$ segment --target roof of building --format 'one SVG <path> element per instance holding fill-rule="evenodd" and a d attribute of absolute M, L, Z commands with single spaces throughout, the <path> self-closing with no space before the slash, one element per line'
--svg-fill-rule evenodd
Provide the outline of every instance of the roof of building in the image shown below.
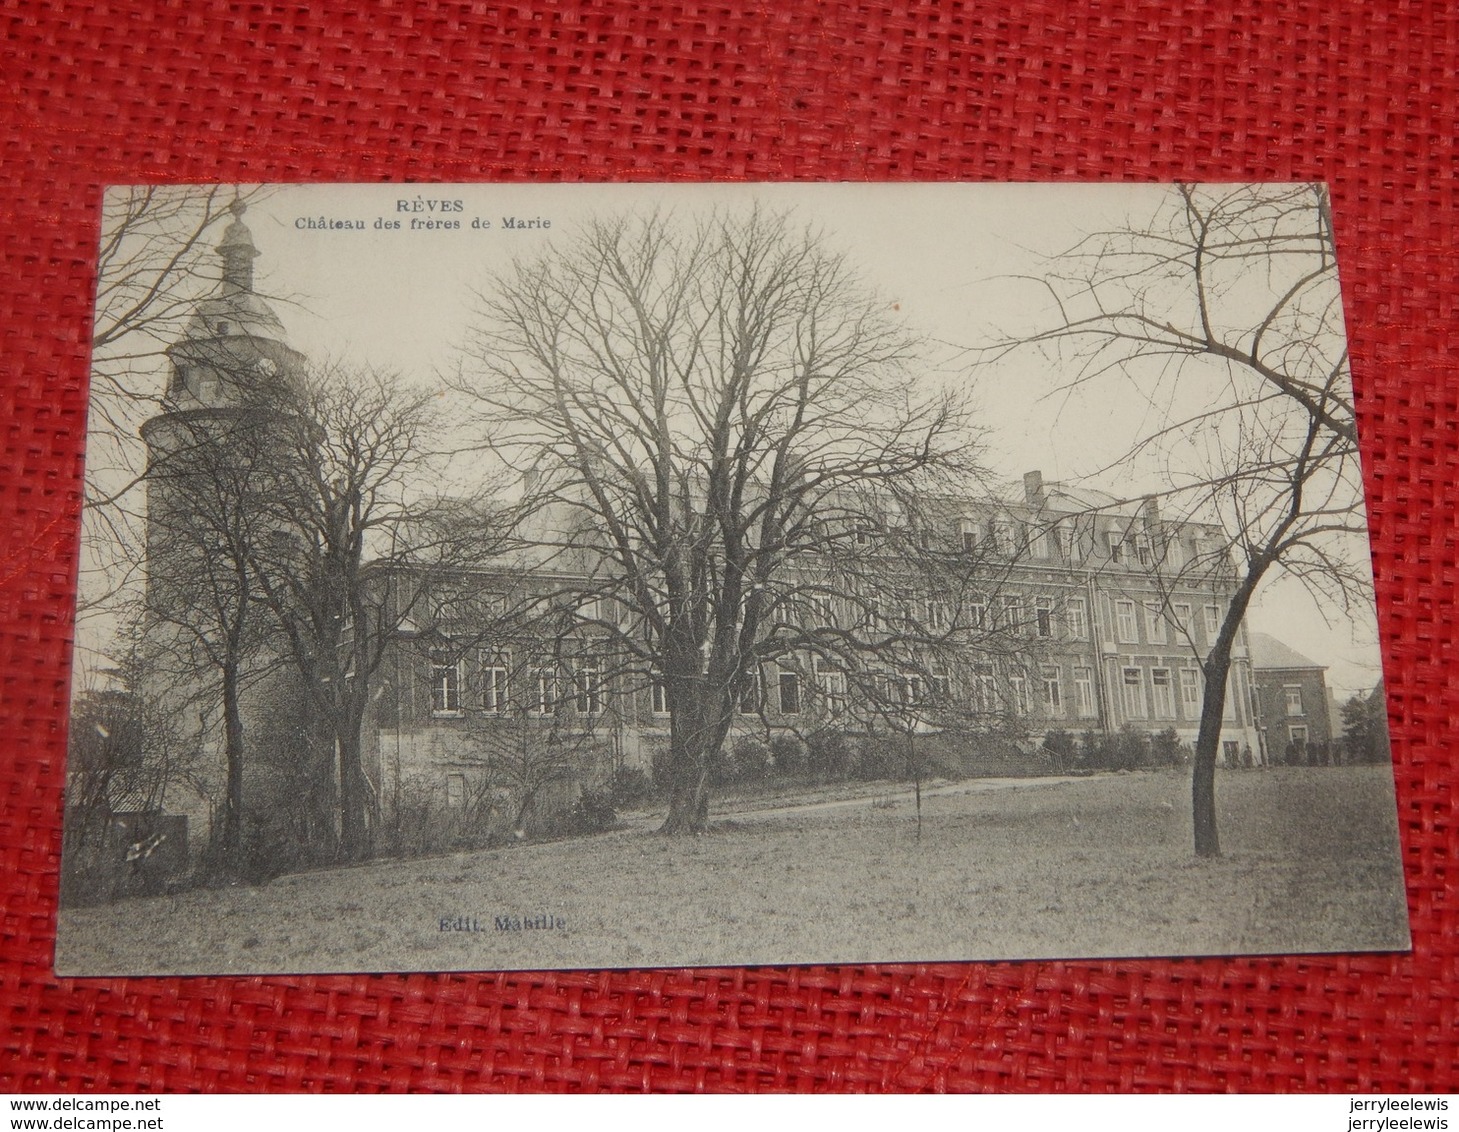
<path fill-rule="evenodd" d="M 1257 632 L 1250 632 L 1249 637 L 1253 668 L 1258 670 L 1267 669 L 1280 670 L 1297 669 L 1325 670 L 1328 666 L 1320 664 L 1298 652 L 1270 635 Z"/>

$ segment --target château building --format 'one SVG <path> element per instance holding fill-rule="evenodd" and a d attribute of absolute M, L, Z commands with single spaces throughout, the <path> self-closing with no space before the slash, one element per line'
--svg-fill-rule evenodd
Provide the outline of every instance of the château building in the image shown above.
<path fill-rule="evenodd" d="M 812 741 L 835 733 L 855 742 L 912 731 L 937 751 L 932 765 L 980 773 L 1055 768 L 1042 742 L 1053 732 L 1114 737 L 1122 732 L 1173 733 L 1178 744 L 1195 744 L 1205 686 L 1201 662 L 1217 636 L 1235 579 L 1217 528 L 1163 522 L 1154 499 L 1125 503 L 1103 493 L 1051 483 L 1030 471 L 1017 500 L 937 501 L 940 529 L 918 531 L 919 548 L 985 575 L 955 595 L 890 585 L 875 598 L 838 599 L 829 580 L 799 605 L 802 618 L 841 630 L 904 626 L 929 642 L 962 638 L 984 644 L 904 667 L 872 650 L 861 669 L 828 664 L 810 651 L 758 666 L 741 694 L 728 748 L 740 739 Z M 595 570 L 563 570 L 527 567 L 442 580 L 435 595 L 430 577 L 396 574 L 383 589 L 394 606 L 380 621 L 399 626 L 373 735 L 383 798 L 409 785 L 440 788 L 456 804 L 469 805 L 493 766 L 545 743 L 600 782 L 617 765 L 650 769 L 667 744 L 669 718 L 662 680 L 624 655 L 616 642 L 631 623 Z M 1244 626 L 1233 653 L 1219 756 L 1224 765 L 1259 760 L 1262 749 L 1253 717 L 1251 664 Z M 899 548 L 890 547 L 871 573 L 897 579 Z"/>
<path fill-rule="evenodd" d="M 834 664 L 814 648 L 794 649 L 747 672 L 729 742 L 803 743 L 837 736 L 851 744 L 916 741 L 935 753 L 932 765 L 973 773 L 1054 768 L 1052 735 L 1173 734 L 1176 743 L 1194 743 L 1203 701 L 1202 661 L 1217 636 L 1236 579 L 1218 529 L 1163 519 L 1156 498 L 1131 501 L 1051 482 L 1033 470 L 1017 492 L 972 499 L 942 497 L 882 528 L 843 531 L 838 551 L 800 563 L 799 596 L 784 606 L 808 632 L 912 641 L 905 650 L 870 649 L 864 662 Z M 148 448 L 148 621 L 158 697 L 174 708 L 189 769 L 169 803 L 188 812 L 195 846 L 239 815 L 288 811 L 287 826 L 330 822 L 334 799 L 293 796 L 338 779 L 317 764 L 331 756 L 312 735 L 299 681 L 265 614 L 226 579 L 241 568 L 239 541 L 287 541 L 290 533 L 264 504 L 277 488 L 278 390 L 301 377 L 306 360 L 288 344 L 281 320 L 253 287 L 255 248 L 239 205 L 218 249 L 223 265 L 221 293 L 201 303 L 168 355 L 171 369 L 164 410 L 141 429 Z M 583 788 L 626 766 L 650 772 L 669 740 L 664 679 L 621 643 L 635 634 L 632 619 L 590 552 L 517 557 L 452 575 L 381 566 L 376 572 L 377 632 L 390 635 L 388 656 L 374 677 L 363 747 L 376 821 L 398 820 L 410 807 L 486 808 L 499 815 L 503 831 L 523 828 L 528 811 L 562 810 Z M 1220 753 L 1227 765 L 1261 757 L 1245 628 L 1234 649 Z M 914 557 L 958 581 L 945 587 L 910 569 Z M 193 675 L 168 683 L 169 655 Z M 860 562 L 858 579 L 845 582 L 844 557 Z M 258 837 L 289 832 L 259 827 Z"/>

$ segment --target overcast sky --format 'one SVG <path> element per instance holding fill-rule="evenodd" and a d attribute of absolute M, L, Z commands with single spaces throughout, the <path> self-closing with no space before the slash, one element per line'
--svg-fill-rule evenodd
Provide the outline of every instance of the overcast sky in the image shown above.
<path fill-rule="evenodd" d="M 424 381 L 451 369 L 470 320 L 473 293 L 513 263 L 571 235 L 586 217 L 658 208 L 686 215 L 717 205 L 734 209 L 757 201 L 823 227 L 829 244 L 848 253 L 866 281 L 915 328 L 937 342 L 940 358 L 1045 324 L 1052 314 L 1046 289 L 1025 277 L 1043 272 L 1046 256 L 1066 250 L 1085 234 L 1153 215 L 1170 190 L 1160 186 L 1066 185 L 857 185 L 657 186 L 650 185 L 296 186 L 275 188 L 246 214 L 260 254 L 257 289 L 292 300 L 276 304 L 295 345 L 313 358 L 366 363 Z M 945 368 L 941 380 L 972 380 L 990 428 L 988 465 L 1011 481 L 1036 468 L 1049 480 L 1077 481 L 1114 460 L 1147 423 L 1137 406 L 1111 385 L 1069 403 L 1049 398 L 1065 377 L 1031 352 L 968 371 Z M 1267 586 L 1248 621 L 1330 668 L 1329 684 L 1343 696 L 1375 684 L 1379 673 L 1373 622 L 1366 614 L 1328 626 L 1317 607 L 1290 583 Z M 411 221 L 455 221 L 459 228 L 411 228 Z M 1088 485 L 1129 491 L 1105 473 Z M 327 226 L 339 221 L 363 222 L 363 229 Z M 451 212 L 428 206 L 431 202 L 452 201 Z"/>

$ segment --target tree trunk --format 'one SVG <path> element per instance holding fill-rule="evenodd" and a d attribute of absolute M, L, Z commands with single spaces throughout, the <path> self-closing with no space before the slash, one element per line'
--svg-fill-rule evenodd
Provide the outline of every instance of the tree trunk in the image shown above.
<path fill-rule="evenodd" d="M 707 831 L 710 770 L 721 749 L 728 731 L 729 716 L 724 706 L 727 701 L 727 692 L 715 693 L 700 687 L 674 698 L 671 690 L 670 758 L 671 774 L 669 814 L 658 832 L 671 835 L 696 835 Z"/>
<path fill-rule="evenodd" d="M 672 776 L 669 814 L 658 832 L 671 835 L 695 835 L 705 832 L 708 827 L 708 771 L 699 758 L 686 754 L 671 756 Z"/>
<path fill-rule="evenodd" d="M 1192 785 L 1192 806 L 1195 854 L 1209 859 L 1220 855 L 1215 798 L 1215 769 L 1219 748 L 1232 650 L 1255 588 L 1269 563 L 1264 559 L 1258 559 L 1250 567 L 1231 599 L 1219 631 L 1206 660 L 1204 676 L 1204 700 L 1195 751 Z"/>
<path fill-rule="evenodd" d="M 1220 853 L 1215 796 L 1215 771 L 1223 716 L 1226 680 L 1229 669 L 1229 652 L 1218 658 L 1214 651 L 1208 659 L 1203 708 L 1195 749 L 1192 786 L 1192 806 L 1195 854 L 1200 857 L 1218 857 Z"/>
<path fill-rule="evenodd" d="M 240 703 L 239 672 L 236 665 L 226 665 L 223 670 L 222 689 L 225 738 L 226 782 L 220 850 L 222 872 L 229 878 L 240 876 L 242 868 L 242 823 L 243 801 L 244 734 Z"/>
<path fill-rule="evenodd" d="M 358 728 L 346 729 L 346 734 L 339 739 L 340 777 L 341 851 L 346 860 L 355 861 L 365 858 L 372 848 L 368 784 L 363 771 L 360 733 Z"/>

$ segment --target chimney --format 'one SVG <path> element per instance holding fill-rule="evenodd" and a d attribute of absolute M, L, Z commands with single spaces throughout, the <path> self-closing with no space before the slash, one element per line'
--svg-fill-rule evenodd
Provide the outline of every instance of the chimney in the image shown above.
<path fill-rule="evenodd" d="M 1155 531 L 1159 529 L 1161 521 L 1158 499 L 1154 496 L 1145 496 L 1142 502 L 1141 513 L 1147 531 Z"/>
<path fill-rule="evenodd" d="M 1023 478 L 1026 502 L 1033 507 L 1043 507 L 1046 501 L 1043 479 L 1041 471 L 1033 470 L 1025 474 Z"/>

